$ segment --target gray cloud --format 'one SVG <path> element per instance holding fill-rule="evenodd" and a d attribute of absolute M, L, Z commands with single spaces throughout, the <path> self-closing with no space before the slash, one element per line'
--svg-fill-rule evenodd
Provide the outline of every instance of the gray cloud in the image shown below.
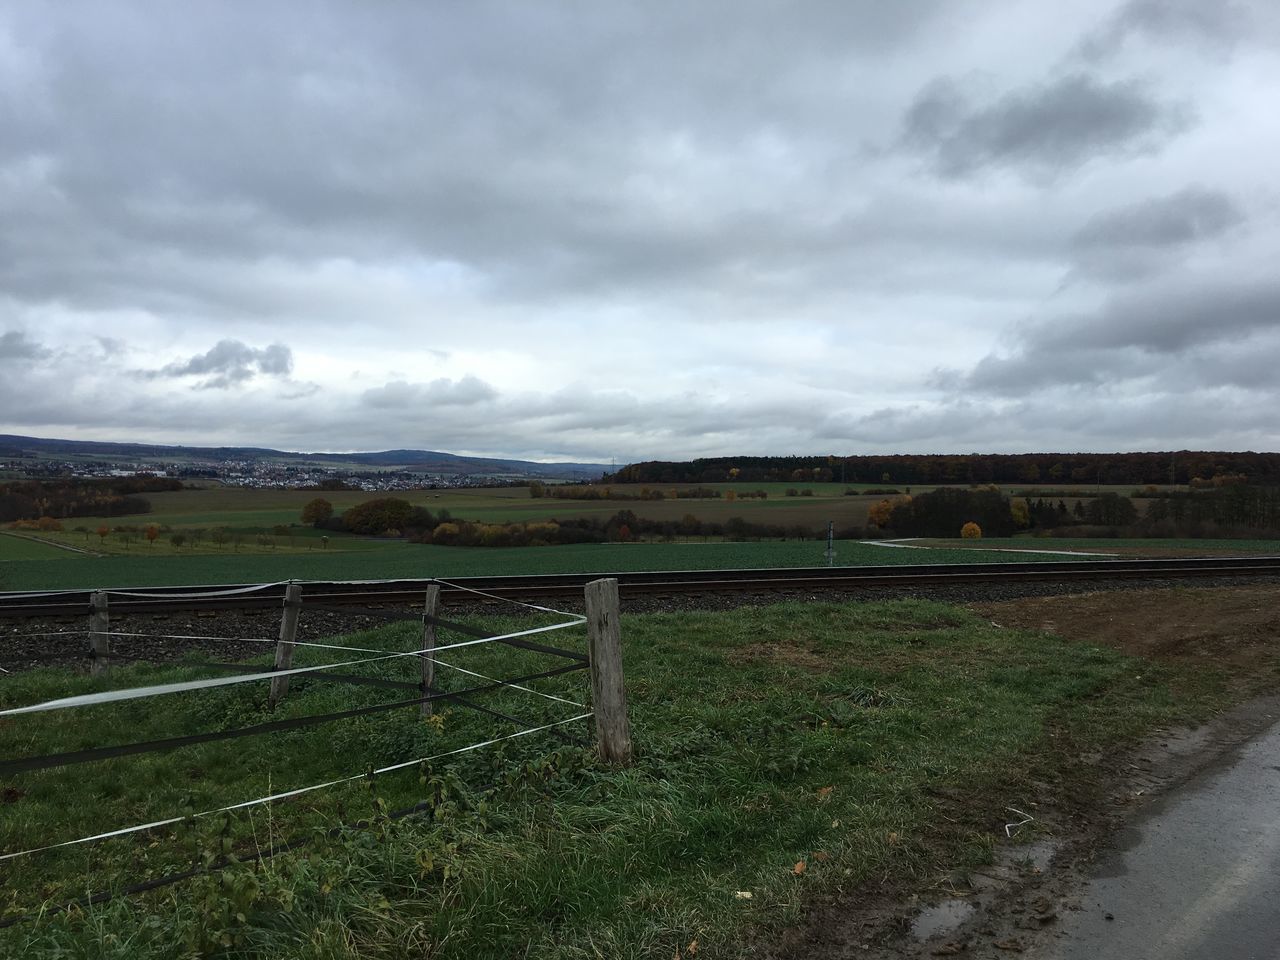
<path fill-rule="evenodd" d="M 772 0 L 713 0 L 653 14 L 615 4 L 389 4 L 374 17 L 350 3 L 317 0 L 302 18 L 283 0 L 253 4 L 0 3 L 0 330 L 29 331 L 9 352 L 38 350 L 0 375 L 0 430 L 86 437 L 262 444 L 317 449 L 424 446 L 469 452 L 586 460 L 844 450 L 1134 447 L 1159 436 L 1186 445 L 1173 409 L 1214 445 L 1280 446 L 1280 429 L 1257 417 L 1223 415 L 1215 435 L 1208 411 L 1277 406 L 1267 282 L 1280 245 L 1271 159 L 1280 148 L 1267 91 L 1280 84 L 1274 4 L 1233 2 L 1220 24 L 1188 0 L 1157 4 L 1109 0 L 1018 14 L 974 0 L 815 0 L 802 15 Z M 1212 396 L 1200 413 L 1185 397 Z"/>
<path fill-rule="evenodd" d="M 1225 192 L 1192 186 L 1173 193 L 1102 211 L 1085 223 L 1071 238 L 1075 263 L 1073 278 L 1086 278 L 1123 283 L 1132 283 L 1170 269 L 1183 262 L 1197 244 L 1225 237 L 1247 220 L 1246 212 Z"/>
<path fill-rule="evenodd" d="M 1088 75 L 1079 73 L 1011 92 L 985 105 L 973 105 L 952 80 L 939 80 L 922 90 L 905 114 L 902 144 L 927 157 L 943 177 L 965 177 L 989 168 L 1015 167 L 1036 174 L 1056 173 L 1075 168 L 1100 157 L 1148 152 L 1189 123 L 1185 108 L 1159 101 L 1136 82 L 1104 83 Z"/>
<path fill-rule="evenodd" d="M 1139 37 L 1157 43 L 1188 41 L 1215 51 L 1227 51 L 1247 36 L 1254 23 L 1252 12 L 1247 5 L 1229 0 L 1129 0 L 1106 21 L 1083 38 L 1079 48 L 1081 54 L 1090 60 L 1115 55 L 1130 37 Z"/>
<path fill-rule="evenodd" d="M 456 381 L 446 378 L 441 378 L 425 383 L 410 383 L 402 380 L 390 382 L 380 387 L 367 390 L 362 394 L 362 400 L 367 406 L 377 409 L 397 409 L 411 411 L 440 406 L 470 406 L 494 399 L 498 393 L 491 385 L 472 375 L 467 375 Z"/>
<path fill-rule="evenodd" d="M 205 352 L 181 361 L 171 363 L 158 370 L 142 372 L 145 378 L 175 378 L 209 376 L 201 385 L 207 388 L 223 389 L 251 380 L 259 373 L 270 376 L 285 377 L 293 371 L 293 361 L 291 349 L 282 343 L 274 343 L 264 348 L 253 348 L 238 340 L 224 339 Z"/>
<path fill-rule="evenodd" d="M 0 335 L 0 362 L 22 360 L 38 360 L 51 356 L 52 351 L 30 338 L 25 332 L 10 330 Z"/>
<path fill-rule="evenodd" d="M 1265 278 L 1248 285 L 1225 288 L 1209 279 L 1196 277 L 1113 296 L 1094 314 L 1055 317 L 1025 326 L 1019 333 L 1016 349 L 1006 354 L 988 354 L 965 375 L 946 370 L 934 379 L 939 385 L 999 396 L 1018 396 L 1059 386 L 1122 389 L 1127 382 L 1155 381 L 1184 389 L 1216 385 L 1249 387 L 1280 386 L 1276 376 L 1266 370 L 1280 368 L 1280 282 Z"/>
<path fill-rule="evenodd" d="M 1165 247 L 1182 245 L 1218 236 L 1245 221 L 1245 214 L 1228 194 L 1199 187 L 1189 187 L 1175 193 L 1134 203 L 1097 215 L 1075 234 L 1073 242 L 1081 248 L 1144 247 Z"/>

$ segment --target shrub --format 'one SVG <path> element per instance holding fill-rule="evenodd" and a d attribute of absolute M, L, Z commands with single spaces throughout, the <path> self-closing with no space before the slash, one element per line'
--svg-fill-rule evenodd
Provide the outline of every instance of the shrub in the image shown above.
<path fill-rule="evenodd" d="M 982 539 L 982 531 L 979 525 L 972 521 L 968 521 L 962 527 L 960 533 L 961 538 L 966 539 Z"/>
<path fill-rule="evenodd" d="M 303 508 L 301 515 L 301 521 L 318 527 L 333 516 L 334 509 L 332 503 L 325 498 L 317 497 L 307 503 Z"/>
<path fill-rule="evenodd" d="M 343 521 L 347 529 L 355 533 L 366 535 L 379 535 L 392 531 L 399 531 L 406 527 L 413 512 L 413 507 L 409 502 L 398 498 L 379 498 L 359 504 L 347 510 L 343 516 Z"/>

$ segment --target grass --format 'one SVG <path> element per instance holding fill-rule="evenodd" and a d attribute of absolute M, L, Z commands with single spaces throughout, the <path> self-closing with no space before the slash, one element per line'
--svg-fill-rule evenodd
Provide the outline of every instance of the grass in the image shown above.
<path fill-rule="evenodd" d="M 1215 553 L 1262 555 L 1280 555 L 1280 540 L 1181 538 L 1084 538 L 1024 537 L 1012 538 L 984 538 L 978 547 L 1036 550 L 1070 550 L 1093 551 L 1123 550 L 1138 551 L 1144 550 L 1159 551 L 1172 550 L 1201 552 L 1207 555 Z M 921 545 L 935 545 L 946 550 L 964 549 L 967 541 L 939 539 L 921 539 Z"/>
<path fill-rule="evenodd" d="M 1111 748 L 1160 724 L 1203 714 L 1222 698 L 1222 676 L 1213 667 L 1182 673 L 1106 650 L 998 628 L 970 613 L 932 602 L 893 601 L 623 617 L 627 684 L 638 756 L 630 769 L 601 768 L 586 752 L 530 737 L 395 775 L 318 792 L 229 818 L 10 861 L 3 880 L 3 908 L 17 912 L 206 858 L 242 841 L 250 850 L 359 816 L 374 817 L 374 829 L 328 837 L 257 869 L 243 863 L 185 885 L 0 930 L 0 955 L 140 960 L 207 954 L 239 958 L 537 957 L 549 960 L 687 955 L 694 940 L 700 957 L 738 957 L 815 901 L 864 888 L 919 884 L 987 861 L 1002 810 L 1070 774 L 1082 754 Z M 506 724 L 455 707 L 430 724 L 408 710 L 276 735 L 16 776 L 8 780 L 0 840 L 6 850 L 41 843 L 359 772 L 365 764 L 410 758 L 511 730 Z M 256 722 L 266 717 L 262 685 L 242 685 L 194 694 L 10 718 L 0 726 L 3 755 L 13 756 Z M 43 669 L 0 679 L 0 703 L 11 706 L 94 689 L 103 681 Z M 301 715 L 386 697 L 385 690 L 298 682 L 282 709 Z M 455 663 L 514 671 L 543 657 L 479 647 L 457 652 Z M 110 684 L 151 683 L 195 676 L 197 668 L 135 666 L 114 671 Z M 551 702 L 509 692 L 488 703 L 535 719 L 563 713 Z M 353 644 L 405 650 L 417 640 L 409 624 L 354 636 Z M 432 816 L 376 823 L 380 811 L 426 798 Z M 581 696 L 584 674 L 538 682 L 542 689 Z M 408 661 L 359 668 L 389 676 L 409 673 Z"/>
<path fill-rule="evenodd" d="M 678 520 L 690 513 L 704 521 L 724 522 L 737 515 L 756 522 L 823 529 L 830 520 L 838 526 L 866 526 L 868 511 L 881 497 L 844 496 L 846 486 L 860 490 L 885 484 L 795 483 L 747 483 L 699 485 L 719 492 L 766 490 L 770 498 L 729 501 L 725 499 L 641 501 L 595 501 L 532 499 L 527 488 L 464 488 L 383 493 L 354 491 L 272 490 L 212 485 L 146 495 L 153 508 L 149 514 L 116 518 L 86 517 L 67 520 L 67 531 L 50 538 L 88 549 L 132 554 L 141 547 L 168 554 L 217 553 L 208 537 L 194 550 L 190 544 L 176 551 L 169 545 L 167 532 L 153 548 L 136 539 L 127 547 L 113 535 L 100 544 L 96 536 L 73 532 L 74 526 L 94 530 L 99 526 L 163 524 L 176 532 L 223 527 L 246 535 L 246 551 L 305 549 L 305 538 L 315 532 L 299 526 L 269 548 L 257 548 L 253 537 L 260 531 L 298 524 L 303 506 L 317 495 L 329 500 L 338 512 L 375 497 L 394 496 L 435 511 L 447 510 L 457 518 L 493 522 L 580 518 L 604 519 L 625 508 L 649 520 Z M 785 497 L 788 488 L 813 490 L 810 497 Z M 1080 496 L 1095 496 L 1100 488 L 1080 486 Z M 653 485 L 664 490 L 684 489 L 690 485 Z M 643 487 L 616 485 L 618 491 L 637 492 Z M 917 492 L 933 488 L 932 484 L 913 488 Z"/>
<path fill-rule="evenodd" d="M 447 577 L 482 575 L 823 566 L 825 541 L 587 544 L 529 548 L 476 548 L 413 544 L 397 541 L 334 541 L 327 550 L 234 552 L 229 546 L 220 554 L 152 555 L 145 545 L 129 555 L 30 560 L 0 568 L 0 589 L 46 589 L 228 583 L 272 582 L 289 579 L 313 580 Z M 836 543 L 836 564 L 842 566 L 887 565 L 956 562 L 1009 562 L 1011 554 L 958 549 L 900 550 L 842 541 Z M 360 544 L 359 554 L 337 548 L 349 543 Z M 1063 559 L 1045 555 L 1030 555 L 1023 559 Z"/>
<path fill-rule="evenodd" d="M 0 561 L 51 560 L 74 557 L 74 553 L 42 542 L 11 534 L 0 533 Z"/>

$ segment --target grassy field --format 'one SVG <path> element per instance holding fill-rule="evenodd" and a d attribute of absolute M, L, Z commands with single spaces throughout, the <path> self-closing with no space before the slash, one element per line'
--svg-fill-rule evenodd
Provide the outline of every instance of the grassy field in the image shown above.
<path fill-rule="evenodd" d="M 837 526 L 866 525 L 868 511 L 881 496 L 844 496 L 845 484 L 764 484 L 703 485 L 721 492 L 768 490 L 769 499 L 729 500 L 723 497 L 711 499 L 646 501 L 533 499 L 526 488 L 469 488 L 384 494 L 344 491 L 320 493 L 340 512 L 358 503 L 384 495 L 396 496 L 437 512 L 444 509 L 460 519 L 491 521 L 529 521 L 583 517 L 606 518 L 624 509 L 651 520 L 678 520 L 690 513 L 702 520 L 723 522 L 737 515 L 756 522 L 821 529 L 833 521 Z M 132 553 L 145 543 L 120 544 L 113 535 L 102 542 L 91 532 L 99 526 L 162 524 L 176 532 L 223 527 L 246 535 L 243 549 L 255 549 L 254 535 L 278 526 L 298 525 L 302 508 L 318 492 L 303 490 L 260 490 L 213 485 L 186 490 L 148 494 L 153 509 L 149 514 L 122 518 L 78 517 L 66 522 L 68 530 L 54 538 L 83 548 Z M 271 549 L 304 549 L 315 531 L 299 525 L 285 537 L 277 537 Z M 1070 487 L 1082 497 L 1096 495 L 1103 487 Z M 814 496 L 785 497 L 788 488 L 813 490 Z M 152 549 L 172 552 L 166 533 Z M 194 552 L 211 552 L 212 546 L 207 540 Z M 620 487 L 615 489 L 638 493 L 639 488 Z M 176 552 L 192 552 L 190 544 Z M 1075 499 L 1067 498 L 1068 507 L 1074 507 Z M 1141 511 L 1146 501 L 1136 501 Z"/>
<path fill-rule="evenodd" d="M 790 541 L 567 545 L 531 548 L 476 548 L 369 541 L 356 553 L 334 548 L 294 552 L 234 553 L 229 546 L 221 553 L 181 556 L 150 555 L 145 546 L 128 555 L 26 560 L 20 563 L 0 563 L 0 589 L 11 590 L 194 584 L 275 582 L 283 580 L 339 580 L 568 573 L 605 573 L 630 571 L 823 566 L 826 541 Z M 840 541 L 835 544 L 837 566 L 887 565 L 956 562 L 1009 562 L 1010 554 L 963 549 L 901 550 Z M 1018 559 L 1065 559 L 1048 555 L 1029 555 Z"/>
<path fill-rule="evenodd" d="M 38 541 L 0 532 L 0 563 L 7 561 L 52 560 L 75 557 L 73 552 Z"/>
<path fill-rule="evenodd" d="M 541 958 L 740 957 L 817 900 L 863 888 L 925 887 L 988 862 L 1007 806 L 1022 807 L 1046 784 L 1059 795 L 1082 755 L 1109 750 L 1166 722 L 1201 716 L 1221 701 L 1224 677 L 1212 666 L 1182 672 L 1106 650 L 997 627 L 979 616 L 935 603 L 899 601 L 623 617 L 627 681 L 638 754 L 629 770 L 602 768 L 585 751 L 533 737 L 235 814 L 7 861 L 0 902 L 10 915 L 191 864 L 212 862 L 228 849 L 261 850 L 308 833 L 315 842 L 256 868 L 243 862 L 182 885 L 0 930 L 0 955 L 143 960 L 211 954 L 239 958 Z M 453 707 L 428 724 L 412 708 L 296 731 L 8 777 L 0 842 L 7 852 L 359 773 L 368 765 L 411 759 L 512 731 L 510 724 Z M 0 725 L 0 755 L 11 757 L 254 723 L 268 719 L 261 683 L 13 718 Z M 112 685 L 148 684 L 195 677 L 197 668 L 136 666 L 115 670 L 107 682 L 48 669 L 0 678 L 0 705 L 22 705 Z M 319 712 L 385 698 L 385 690 L 296 681 L 283 715 Z M 533 722 L 572 714 L 574 708 L 510 691 L 487 703 Z M 518 670 L 546 658 L 483 647 L 457 652 L 455 663 L 484 670 Z M 353 645 L 406 650 L 418 640 L 416 627 L 406 624 L 351 637 Z M 385 822 L 381 813 L 425 798 L 431 816 Z M 545 691 L 581 697 L 582 673 L 537 683 Z M 373 829 L 329 835 L 321 827 L 372 817 Z M 409 661 L 353 668 L 386 676 L 409 675 Z M 334 653 L 300 651 L 298 663 Z"/>
<path fill-rule="evenodd" d="M 1131 538 L 1096 538 L 1018 537 L 1014 538 L 984 538 L 977 549 L 997 550 L 1006 549 L 1105 551 L 1116 550 L 1157 554 L 1163 551 L 1190 552 L 1205 556 L 1221 554 L 1232 555 L 1280 555 L 1280 540 L 1263 540 L 1175 538 L 1155 539 Z M 914 542 L 938 548 L 948 552 L 967 548 L 973 541 L 938 539 L 922 539 Z"/>
<path fill-rule="evenodd" d="M 27 540 L 0 535 L 0 589 L 18 589 L 271 581 L 285 579 L 356 579 L 503 574 L 822 565 L 824 543 L 809 541 L 742 543 L 603 544 L 526 549 L 486 549 L 425 546 L 318 531 L 300 524 L 301 507 L 318 494 L 303 490 L 254 490 L 215 486 L 153 494 L 151 514 L 122 518 L 73 518 L 62 533 L 40 535 L 105 557 L 80 556 Z M 398 494 L 412 503 L 470 520 L 514 521 L 587 516 L 604 519 L 624 508 L 651 519 L 679 519 L 689 512 L 703 520 L 723 522 L 736 515 L 757 522 L 822 529 L 828 523 L 861 525 L 878 497 L 844 496 L 844 484 L 794 484 L 799 489 L 813 489 L 816 496 L 791 498 L 778 495 L 791 484 L 761 484 L 771 494 L 768 500 L 575 501 L 531 498 L 526 488 L 473 488 Z M 996 549 L 1086 550 L 1240 552 L 1277 552 L 1278 543 L 1259 541 L 1117 541 L 1014 538 L 973 545 L 959 541 L 930 541 L 942 550 L 894 550 L 844 542 L 838 544 L 837 565 L 1006 561 L 1014 558 Z M 101 524 L 159 525 L 166 529 L 152 544 L 135 532 L 127 540 L 114 532 L 103 541 L 91 531 Z M 341 511 L 381 494 L 343 491 L 323 494 Z M 173 533 L 185 533 L 189 540 L 179 547 L 170 543 Z M 215 543 L 212 530 L 227 529 L 226 543 Z M 287 534 L 260 534 L 277 526 L 288 527 Z M 716 485 L 722 489 L 756 489 L 751 485 Z M 1096 492 L 1100 488 L 1082 487 L 1065 489 Z"/>

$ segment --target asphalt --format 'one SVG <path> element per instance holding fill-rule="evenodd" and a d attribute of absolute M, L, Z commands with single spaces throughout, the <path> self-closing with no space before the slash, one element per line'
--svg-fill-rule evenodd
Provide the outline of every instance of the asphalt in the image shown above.
<path fill-rule="evenodd" d="M 1114 852 L 1103 859 L 1081 894 L 1080 910 L 1064 912 L 1057 940 L 1029 956 L 1047 960 L 1280 960 L 1280 723 L 1159 802 L 1122 835 Z"/>

